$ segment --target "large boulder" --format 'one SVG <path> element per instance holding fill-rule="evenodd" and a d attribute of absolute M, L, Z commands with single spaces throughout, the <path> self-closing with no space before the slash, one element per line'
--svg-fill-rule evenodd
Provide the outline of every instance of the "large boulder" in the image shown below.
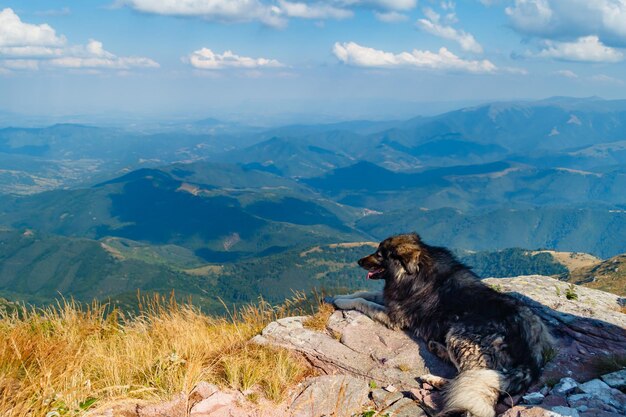
<path fill-rule="evenodd" d="M 617 357 L 626 358 L 626 315 L 620 312 L 625 300 L 616 295 L 584 287 L 574 286 L 546 276 L 524 276 L 504 279 L 487 279 L 483 281 L 497 290 L 509 293 L 527 305 L 546 322 L 555 338 L 556 345 L 541 380 L 532 388 L 526 404 L 514 406 L 520 399 L 505 401 L 497 408 L 507 416 L 563 416 L 610 415 L 626 411 L 615 405 L 624 398 L 616 387 L 623 387 L 623 372 L 604 377 L 607 383 L 595 379 L 605 373 L 606 359 Z M 453 368 L 430 353 L 422 340 L 413 338 L 405 332 L 392 330 L 355 311 L 335 311 L 329 318 L 325 330 L 319 331 L 307 328 L 306 317 L 294 317 L 278 320 L 270 324 L 252 341 L 286 348 L 305 356 L 321 373 L 349 375 L 383 386 L 390 385 L 401 391 L 412 393 L 411 397 L 418 400 L 422 408 L 432 414 L 438 403 L 436 395 L 415 378 L 428 373 L 450 378 L 455 372 Z M 375 404 L 380 391 L 371 394 Z M 594 381 L 586 387 L 583 382 Z M 589 391 L 594 387 L 600 387 L 594 392 Z M 552 390 L 545 385 L 555 386 Z"/>

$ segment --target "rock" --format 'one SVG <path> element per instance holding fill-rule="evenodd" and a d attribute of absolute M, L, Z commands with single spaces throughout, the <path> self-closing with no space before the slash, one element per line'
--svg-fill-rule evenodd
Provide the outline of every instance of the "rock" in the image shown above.
<path fill-rule="evenodd" d="M 585 393 L 590 394 L 599 394 L 606 391 L 610 391 L 610 387 L 602 381 L 598 379 L 595 379 L 579 385 L 580 390 Z"/>
<path fill-rule="evenodd" d="M 552 278 L 541 276 L 521 276 L 514 278 L 491 278 L 482 280 L 491 285 L 496 285 L 504 291 L 519 299 L 527 305 L 547 323 L 557 342 L 554 352 L 554 357 L 543 371 L 543 380 L 556 379 L 574 375 L 579 380 L 585 381 L 597 375 L 594 365 L 601 356 L 626 355 L 626 315 L 619 312 L 620 296 L 586 287 L 576 286 L 578 300 L 567 300 L 563 294 L 570 284 Z"/>
<path fill-rule="evenodd" d="M 381 411 L 382 415 L 388 414 L 389 416 L 398 417 L 417 417 L 426 416 L 426 413 L 421 409 L 417 403 L 412 400 L 408 398 L 402 398 L 389 407 Z"/>
<path fill-rule="evenodd" d="M 596 409 L 589 409 L 588 411 L 582 412 L 579 413 L 580 417 L 625 417 L 623 416 L 625 415 L 616 413 L 610 412 L 608 412 Z"/>
<path fill-rule="evenodd" d="M 579 414 L 577 410 L 569 407 L 559 406 L 558 406 L 550 408 L 552 409 L 550 410 L 560 416 L 567 417 L 579 417 Z"/>
<path fill-rule="evenodd" d="M 436 414 L 436 411 L 441 409 L 443 406 L 443 397 L 441 391 L 434 391 L 428 390 L 421 388 L 411 388 L 408 393 L 410 398 L 418 402 L 422 407 L 425 410 L 432 415 Z"/>
<path fill-rule="evenodd" d="M 389 406 L 400 399 L 403 398 L 403 394 L 399 392 L 389 392 L 383 389 L 375 389 L 371 392 L 371 396 L 374 403 L 379 410 Z"/>
<path fill-rule="evenodd" d="M 549 410 L 540 407 L 524 406 L 516 406 L 504 412 L 500 417 L 559 417 L 553 412 Z"/>
<path fill-rule="evenodd" d="M 616 404 L 614 399 L 610 399 L 612 404 L 608 403 L 606 398 L 599 397 L 593 394 L 588 394 L 578 394 L 572 395 L 567 398 L 569 405 L 577 409 L 581 409 L 581 407 L 584 407 L 593 409 L 597 409 L 609 412 L 617 412 L 620 410 L 613 405 Z"/>
<path fill-rule="evenodd" d="M 292 403 L 290 407 L 291 417 L 320 417 L 328 415 L 349 416 L 361 410 L 368 401 L 369 387 L 366 381 L 347 375 L 327 375 L 309 379 L 305 388 Z"/>
<path fill-rule="evenodd" d="M 534 392 L 523 396 L 522 398 L 523 400 L 526 404 L 535 405 L 539 404 L 545 399 L 544 395 L 539 392 Z"/>
<path fill-rule="evenodd" d="M 611 387 L 599 379 L 595 379 L 579 385 L 580 389 L 585 393 L 611 407 L 613 408 L 609 409 L 602 407 L 598 407 L 607 411 L 613 411 L 613 409 L 619 411 L 626 413 L 626 394 L 624 394 L 618 390 Z"/>
<path fill-rule="evenodd" d="M 618 371 L 608 374 L 601 376 L 602 381 L 612 388 L 618 389 L 622 390 L 626 388 L 626 369 Z"/>
<path fill-rule="evenodd" d="M 521 395 L 516 395 L 512 396 L 510 395 L 506 395 L 502 401 L 503 403 L 509 407 L 512 407 L 518 404 L 521 400 Z"/>
<path fill-rule="evenodd" d="M 561 379 L 559 383 L 555 385 L 551 392 L 552 394 L 561 395 L 567 395 L 573 392 L 578 389 L 578 383 L 573 379 L 569 377 L 566 377 Z"/>
<path fill-rule="evenodd" d="M 136 409 L 138 417 L 181 417 L 186 415 L 187 411 L 187 405 L 186 396 L 182 394 L 179 394 L 170 401 L 164 403 L 139 406 Z"/>
<path fill-rule="evenodd" d="M 550 407 L 561 406 L 566 407 L 569 405 L 565 397 L 558 395 L 549 395 L 543 400 L 544 401 L 540 404 L 545 407 Z"/>
<path fill-rule="evenodd" d="M 292 317 L 278 320 L 268 325 L 253 341 L 262 344 L 270 344 L 287 348 L 303 354 L 313 365 L 325 374 L 343 373 L 374 380 L 381 386 L 393 385 L 403 391 L 412 387 L 419 388 L 417 377 L 430 373 L 446 377 L 454 377 L 455 371 L 451 365 L 444 363 L 427 349 L 423 341 L 413 339 L 406 332 L 392 330 L 375 322 L 361 313 L 354 311 L 337 311 L 331 315 L 327 325 L 331 332 L 342 336 L 338 339 L 329 334 L 308 329 L 302 325 L 306 317 Z M 403 371 L 399 368 L 412 370 Z"/>
<path fill-rule="evenodd" d="M 556 416 L 555 408 L 564 414 L 572 409 L 579 413 L 626 413 L 621 403 L 626 404 L 623 393 L 607 384 L 608 380 L 617 387 L 622 386 L 623 374 L 610 375 L 579 385 L 571 376 L 583 382 L 597 376 L 596 362 L 606 355 L 626 355 L 626 315 L 619 312 L 619 296 L 583 287 L 576 287 L 578 300 L 567 300 L 563 295 L 569 284 L 548 277 L 536 276 L 524 276 L 510 279 L 485 279 L 486 283 L 496 285 L 524 303 L 545 321 L 555 339 L 554 352 L 548 352 L 552 359 L 544 370 L 542 378 L 531 389 L 531 394 L 524 396 L 524 402 L 540 406 L 515 406 L 503 413 L 507 416 Z M 323 332 L 304 328 L 305 317 L 293 317 L 278 320 L 268 325 L 261 334 L 253 339 L 256 343 L 280 346 L 301 354 L 318 370 L 327 375 L 341 374 L 376 382 L 380 387 L 392 385 L 402 392 L 408 392 L 430 412 L 440 410 L 441 404 L 434 400 L 441 394 L 423 389 L 416 377 L 428 374 L 449 378 L 455 375 L 454 369 L 429 352 L 423 341 L 405 332 L 391 330 L 356 311 L 335 311 L 330 317 Z M 560 381 L 551 391 L 546 387 L 548 379 Z M 391 407 L 400 402 L 408 404 L 402 397 L 387 406 Z M 384 403 L 377 402 L 378 409 Z M 580 389 L 584 384 L 586 391 Z"/>
<path fill-rule="evenodd" d="M 191 417 L 246 417 L 251 415 L 238 405 L 243 402 L 243 394 L 236 392 L 216 392 L 193 406 L 189 415 Z"/>
<path fill-rule="evenodd" d="M 216 385 L 212 384 L 203 381 L 196 385 L 189 395 L 189 406 L 192 407 L 199 402 L 207 398 L 216 393 L 220 389 Z"/>

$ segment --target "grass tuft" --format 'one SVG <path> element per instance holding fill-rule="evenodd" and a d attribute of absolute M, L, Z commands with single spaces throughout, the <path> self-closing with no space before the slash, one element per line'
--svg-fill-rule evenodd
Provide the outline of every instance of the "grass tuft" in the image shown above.
<path fill-rule="evenodd" d="M 54 306 L 41 309 L 23 306 L 10 312 L 0 312 L 0 415 L 19 417 L 41 415 L 78 416 L 95 407 L 122 399 L 140 399 L 164 401 L 181 392 L 188 393 L 198 382 L 203 381 L 243 390 L 254 388 L 264 397 L 279 402 L 286 390 L 306 376 L 311 370 L 303 361 L 285 350 L 248 343 L 249 339 L 260 332 L 268 323 L 278 318 L 301 313 L 302 306 L 310 306 L 303 295 L 297 294 L 281 307 L 274 307 L 263 301 L 229 312 L 229 317 L 213 317 L 202 314 L 200 310 L 188 303 L 178 304 L 173 296 L 140 297 L 140 314 L 131 316 L 103 304 L 82 305 L 71 300 L 60 301 Z"/>
<path fill-rule="evenodd" d="M 325 331 L 329 319 L 335 310 L 335 308 L 330 304 L 324 303 L 320 305 L 318 311 L 313 315 L 309 317 L 303 322 L 303 326 L 306 328 L 317 331 Z"/>

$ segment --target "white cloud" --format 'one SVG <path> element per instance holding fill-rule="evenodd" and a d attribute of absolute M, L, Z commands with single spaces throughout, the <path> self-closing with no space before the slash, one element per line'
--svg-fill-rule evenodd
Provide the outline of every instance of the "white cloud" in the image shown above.
<path fill-rule="evenodd" d="M 62 36 L 57 36 L 55 30 L 47 24 L 37 25 L 22 22 L 18 15 L 10 8 L 5 8 L 0 13 L 0 46 L 5 47 L 36 46 L 62 46 L 67 40 Z"/>
<path fill-rule="evenodd" d="M 445 48 L 440 48 L 438 52 L 415 50 L 411 52 L 403 52 L 396 54 L 359 45 L 353 42 L 335 43 L 333 50 L 334 55 L 345 64 L 361 67 L 388 68 L 412 67 L 417 68 L 451 70 L 478 73 L 489 73 L 494 72 L 498 69 L 494 64 L 487 60 L 463 60 Z"/>
<path fill-rule="evenodd" d="M 353 17 L 353 12 L 349 10 L 338 8 L 328 4 L 319 3 L 309 4 L 302 2 L 291 2 L 283 0 L 278 0 L 278 6 L 281 11 L 278 13 L 291 17 L 307 19 L 343 19 Z"/>
<path fill-rule="evenodd" d="M 0 14 L 0 66 L 6 69 L 17 70 L 33 70 L 54 67 L 74 68 L 105 69 L 155 68 L 160 65 L 149 58 L 132 56 L 120 57 L 104 49 L 103 44 L 96 40 L 90 40 L 87 45 L 66 45 L 67 41 L 65 37 L 57 35 L 54 29 L 47 24 L 35 25 L 22 22 L 12 9 L 4 9 Z"/>
<path fill-rule="evenodd" d="M 315 1 L 303 0 L 299 1 L 279 0 L 117 0 L 117 6 L 126 6 L 145 13 L 189 17 L 197 17 L 212 21 L 225 22 L 243 22 L 258 21 L 269 26 L 280 27 L 285 26 L 289 18 L 313 19 L 344 19 L 354 16 L 352 9 L 359 8 L 371 9 L 380 14 L 388 12 L 401 12 L 410 10 L 416 7 L 418 0 L 319 0 Z M 387 15 L 379 18 L 388 21 L 394 18 L 398 19 L 399 15 Z"/>
<path fill-rule="evenodd" d="M 377 10 L 404 11 L 407 11 L 415 8 L 417 4 L 417 0 L 326 0 L 344 7 L 352 7 L 371 8 Z"/>
<path fill-rule="evenodd" d="M 409 18 L 407 15 L 395 11 L 383 12 L 374 11 L 374 14 L 377 20 L 387 23 L 396 23 L 405 21 Z"/>
<path fill-rule="evenodd" d="M 440 16 L 430 9 L 425 9 L 425 14 L 427 18 L 423 19 L 419 19 L 416 23 L 418 27 L 432 35 L 457 42 L 463 50 L 475 53 L 483 53 L 483 48 L 475 39 L 472 35 L 461 30 L 458 30 L 450 26 L 447 26 L 440 23 Z"/>
<path fill-rule="evenodd" d="M 624 81 L 620 79 L 616 78 L 603 74 L 599 74 L 591 77 L 592 80 L 598 82 L 608 83 L 612 84 L 623 85 Z"/>
<path fill-rule="evenodd" d="M 286 23 L 284 19 L 280 17 L 281 12 L 278 6 L 265 4 L 258 0 L 120 0 L 117 4 L 126 5 L 140 12 L 163 15 L 198 17 L 213 21 L 234 22 L 260 21 L 265 24 L 272 26 L 282 26 Z"/>
<path fill-rule="evenodd" d="M 545 41 L 546 48 L 541 51 L 535 56 L 568 61 L 591 62 L 617 62 L 624 59 L 624 54 L 616 49 L 605 46 L 599 41 L 598 36 L 590 36 L 582 37 L 573 42 L 560 42 L 548 40 Z"/>
<path fill-rule="evenodd" d="M 519 29 L 530 32 L 535 31 L 540 31 L 550 24 L 550 22 L 553 16 L 553 12 L 548 1 L 549 0 L 515 0 L 515 7 L 506 7 L 505 12 L 510 18 L 514 26 Z"/>
<path fill-rule="evenodd" d="M 63 52 L 63 48 L 48 47 L 44 46 L 38 46 L 26 45 L 24 46 L 10 46 L 4 47 L 0 46 L 0 56 L 13 57 L 21 57 L 42 58 L 54 56 L 60 56 Z"/>
<path fill-rule="evenodd" d="M 562 76 L 567 78 L 574 79 L 578 78 L 578 75 L 572 71 L 570 70 L 559 70 L 554 72 L 556 73 L 554 74 Z"/>
<path fill-rule="evenodd" d="M 506 14 L 510 17 L 513 28 L 524 34 L 553 39 L 568 39 L 595 34 L 606 44 L 613 45 L 626 45 L 626 0 L 515 0 L 514 5 L 505 9 Z"/>
<path fill-rule="evenodd" d="M 39 69 L 39 61 L 35 60 L 12 59 L 3 61 L 3 65 L 6 69 L 19 70 L 35 70 Z"/>
<path fill-rule="evenodd" d="M 141 57 L 119 57 L 105 50 L 102 42 L 91 39 L 86 46 L 82 46 L 70 48 L 65 56 L 52 59 L 49 61 L 52 66 L 70 68 L 85 68 L 120 69 L 143 68 L 156 68 L 160 65 L 149 58 Z"/>
<path fill-rule="evenodd" d="M 257 69 L 258 68 L 275 68 L 285 66 L 276 60 L 264 58 L 253 58 L 236 55 L 231 51 L 226 51 L 222 54 L 218 54 L 207 48 L 203 48 L 195 51 L 187 57 L 183 58 L 183 62 L 187 62 L 197 69 L 219 70 L 229 68 Z"/>

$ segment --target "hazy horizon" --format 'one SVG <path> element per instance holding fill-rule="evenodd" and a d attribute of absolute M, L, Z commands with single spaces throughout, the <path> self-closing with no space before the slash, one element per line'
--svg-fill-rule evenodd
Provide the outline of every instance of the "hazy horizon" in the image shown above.
<path fill-rule="evenodd" d="M 614 0 L 575 1 L 555 0 L 476 0 L 461 2 L 425 0 L 324 0 L 299 2 L 284 0 L 183 0 L 173 3 L 162 0 L 97 0 L 85 3 L 75 0 L 26 2 L 6 0 L 0 12 L 0 110 L 17 115 L 66 117 L 71 115 L 152 117 L 241 119 L 245 117 L 273 118 L 277 124 L 306 121 L 304 115 L 314 115 L 310 122 L 366 118 L 387 119 L 426 115 L 480 102 L 560 96 L 626 98 L 626 3 Z"/>

